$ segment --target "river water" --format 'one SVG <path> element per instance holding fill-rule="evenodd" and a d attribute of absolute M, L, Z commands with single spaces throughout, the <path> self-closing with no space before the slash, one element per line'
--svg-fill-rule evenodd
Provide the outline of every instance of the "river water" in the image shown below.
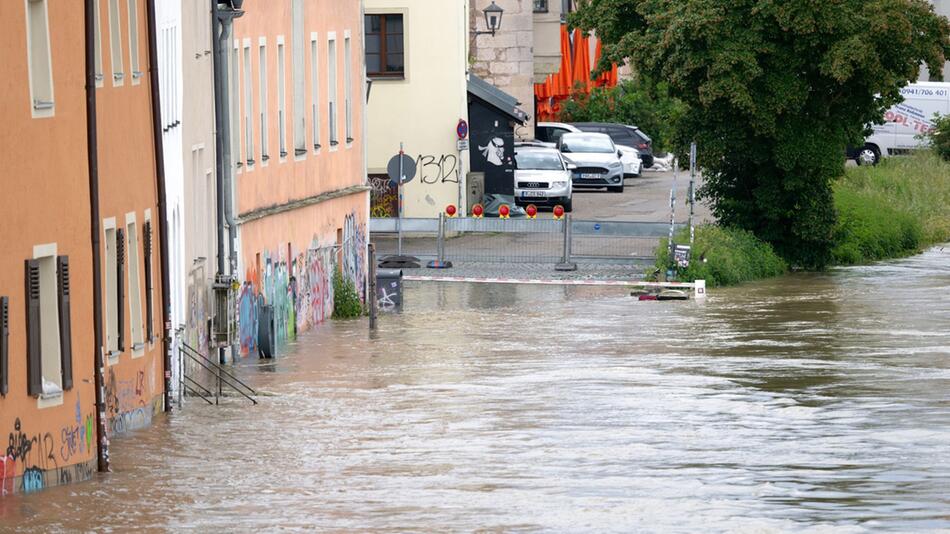
<path fill-rule="evenodd" d="M 305 334 L 272 364 L 249 359 L 239 372 L 267 396 L 257 408 L 235 401 L 216 408 L 193 403 L 141 432 L 112 441 L 113 473 L 90 482 L 0 500 L 0 530 L 186 530 L 206 532 L 271 530 L 392 531 L 856 532 L 950 530 L 950 247 L 892 263 L 784 278 L 712 292 L 706 303 L 637 302 L 614 289 L 434 284 L 410 284 L 404 314 L 382 317 L 378 335 L 370 339 L 364 321 L 327 324 Z"/>

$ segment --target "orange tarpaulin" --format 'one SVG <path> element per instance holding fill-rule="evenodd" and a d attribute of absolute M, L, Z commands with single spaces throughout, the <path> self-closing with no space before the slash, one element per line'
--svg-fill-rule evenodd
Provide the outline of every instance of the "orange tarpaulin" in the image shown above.
<path fill-rule="evenodd" d="M 574 47 L 573 70 L 572 92 L 577 91 L 590 93 L 591 83 L 590 49 L 588 37 L 579 29 L 575 29 L 574 34 Z"/>
<path fill-rule="evenodd" d="M 536 116 L 538 121 L 547 121 L 556 119 L 562 102 L 577 92 L 590 93 L 593 87 L 614 87 L 618 82 L 616 65 L 608 72 L 600 76 L 595 80 L 591 80 L 592 68 L 590 57 L 590 38 L 579 30 L 575 30 L 573 48 L 566 24 L 561 24 L 561 64 L 558 72 L 549 75 L 543 83 L 535 84 Z M 598 39 L 596 51 L 598 60 L 601 52 L 601 45 Z"/>

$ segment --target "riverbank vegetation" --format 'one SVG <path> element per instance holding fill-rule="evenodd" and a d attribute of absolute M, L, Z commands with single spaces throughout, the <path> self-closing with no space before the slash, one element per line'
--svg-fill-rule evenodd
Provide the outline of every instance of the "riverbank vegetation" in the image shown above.
<path fill-rule="evenodd" d="M 885 158 L 877 167 L 849 167 L 833 185 L 836 220 L 833 232 L 832 265 L 851 265 L 911 255 L 935 244 L 950 241 L 950 163 L 943 161 L 935 152 L 927 150 L 910 156 Z M 781 275 L 789 268 L 769 244 L 746 231 L 715 225 L 705 225 L 697 228 L 691 265 L 678 273 L 678 279 L 686 281 L 705 279 L 710 287 L 729 285 Z M 665 271 L 671 264 L 667 245 L 664 241 L 657 250 L 657 267 Z M 675 238 L 678 243 L 688 243 L 688 233 L 682 232 Z"/>

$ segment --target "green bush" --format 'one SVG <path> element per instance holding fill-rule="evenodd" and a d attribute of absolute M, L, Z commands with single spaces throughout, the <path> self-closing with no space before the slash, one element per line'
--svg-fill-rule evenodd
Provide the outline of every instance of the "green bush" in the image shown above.
<path fill-rule="evenodd" d="M 677 279 L 683 281 L 706 280 L 707 286 L 712 287 L 733 285 L 748 281 L 782 275 L 788 271 L 788 266 L 784 260 L 778 256 L 769 244 L 757 238 L 750 232 L 739 229 L 722 227 L 715 225 L 703 225 L 696 228 L 691 260 L 689 268 L 679 271 Z M 672 265 L 669 253 L 668 240 L 663 240 L 657 250 L 656 267 L 664 271 Z M 676 235 L 677 243 L 688 243 L 688 229 Z"/>
<path fill-rule="evenodd" d="M 934 129 L 930 131 L 926 135 L 930 142 L 935 152 L 946 161 L 950 163 L 950 115 L 946 115 L 941 117 L 935 118 L 934 123 Z"/>
<path fill-rule="evenodd" d="M 332 319 L 347 319 L 359 317 L 363 314 L 363 309 L 360 297 L 352 280 L 343 276 L 338 270 L 333 275 L 334 299 L 334 307 L 332 315 Z"/>
<path fill-rule="evenodd" d="M 835 203 L 838 213 L 834 239 L 835 245 L 832 251 L 834 262 L 842 265 L 866 263 L 877 260 L 905 256 L 916 252 L 921 242 L 922 232 L 920 224 L 913 215 L 894 208 L 886 197 L 868 192 L 859 192 L 843 187 L 835 190 Z"/>

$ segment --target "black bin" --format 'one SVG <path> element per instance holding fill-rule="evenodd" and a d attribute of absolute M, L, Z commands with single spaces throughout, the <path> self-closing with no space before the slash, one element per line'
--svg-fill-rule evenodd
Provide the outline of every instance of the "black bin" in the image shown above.
<path fill-rule="evenodd" d="M 273 305 L 263 305 L 259 307 L 258 328 L 258 342 L 259 356 L 262 358 L 273 358 L 275 354 L 276 334 L 274 316 L 274 309 Z"/>
<path fill-rule="evenodd" d="M 378 269 L 376 278 L 377 284 L 377 301 L 379 310 L 385 312 L 399 311 L 402 307 L 402 283 L 403 273 L 401 269 Z"/>

